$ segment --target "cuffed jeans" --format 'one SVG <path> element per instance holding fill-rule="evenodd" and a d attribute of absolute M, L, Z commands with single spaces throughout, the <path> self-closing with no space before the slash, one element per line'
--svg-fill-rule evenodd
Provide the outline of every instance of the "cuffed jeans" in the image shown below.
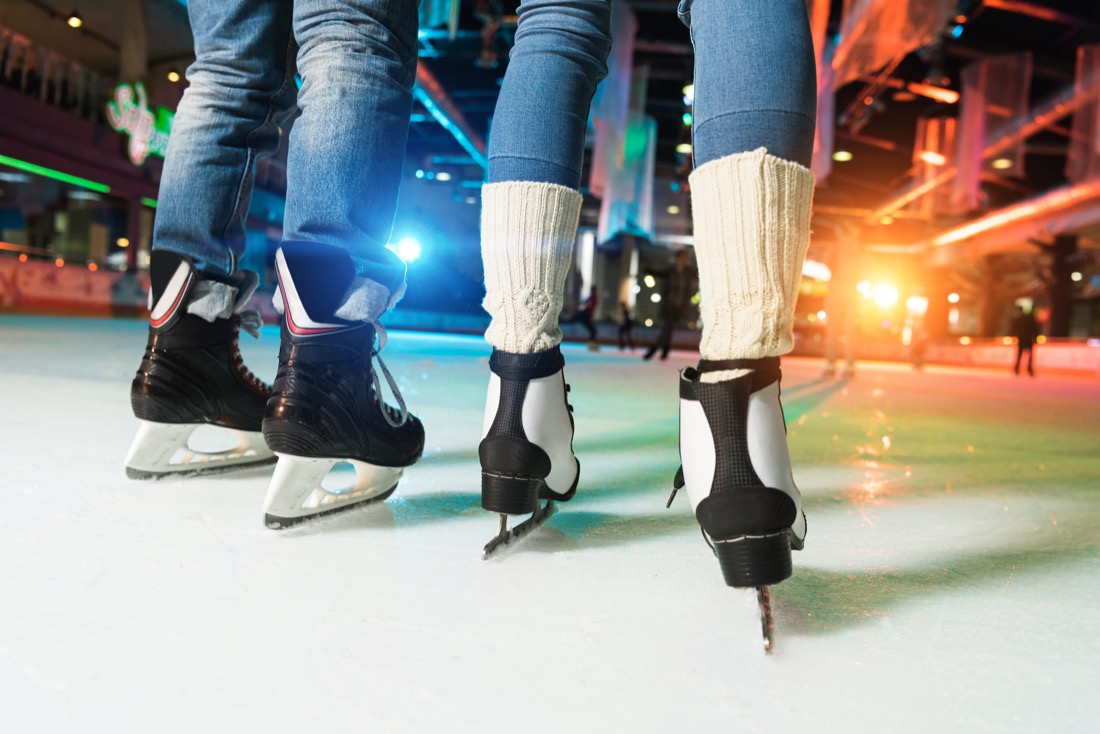
<path fill-rule="evenodd" d="M 190 83 L 176 113 L 165 162 L 154 231 L 154 247 L 189 256 L 202 274 L 216 279 L 230 275 L 244 246 L 244 220 L 247 215 L 256 160 L 276 151 L 282 126 L 299 112 L 289 138 L 284 240 L 323 242 L 348 249 L 358 274 L 395 291 L 404 280 L 405 264 L 385 247 L 390 237 L 402 170 L 417 59 L 417 0 L 264 0 L 191 0 L 188 5 L 197 59 L 186 72 Z M 300 91 L 293 82 L 296 69 L 303 81 Z"/>

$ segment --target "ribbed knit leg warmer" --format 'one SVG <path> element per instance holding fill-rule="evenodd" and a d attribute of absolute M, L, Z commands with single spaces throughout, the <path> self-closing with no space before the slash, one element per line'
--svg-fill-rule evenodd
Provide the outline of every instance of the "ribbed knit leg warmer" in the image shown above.
<path fill-rule="evenodd" d="M 494 348 L 514 354 L 530 354 L 547 350 L 559 344 L 562 336 L 558 323 L 564 285 L 569 270 L 582 200 L 580 192 L 559 185 L 534 182 L 502 182 L 482 186 L 482 251 L 485 273 L 486 295 L 483 305 L 492 319 L 485 338 Z"/>
<path fill-rule="evenodd" d="M 700 165 L 690 176 L 696 255 L 699 272 L 703 328 L 700 350 L 704 360 L 752 359 L 779 356 L 790 351 L 793 345 L 792 320 L 809 236 L 810 213 L 814 183 L 812 172 L 803 166 L 767 154 L 766 148 L 729 156 Z M 737 376 L 741 371 L 704 373 L 703 382 L 721 382 Z"/>

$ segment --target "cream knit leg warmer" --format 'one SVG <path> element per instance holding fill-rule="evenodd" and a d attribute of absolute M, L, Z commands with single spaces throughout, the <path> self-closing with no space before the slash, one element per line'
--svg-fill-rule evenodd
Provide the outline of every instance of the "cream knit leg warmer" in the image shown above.
<path fill-rule="evenodd" d="M 809 235 L 810 212 L 814 185 L 813 174 L 803 166 L 770 155 L 763 149 L 732 155 L 706 163 L 690 175 L 696 254 L 699 269 L 703 328 L 700 350 L 704 360 L 751 359 L 779 356 L 790 351 L 793 345 L 792 321 Z M 737 376 L 741 371 L 704 373 L 704 382 L 720 382 Z"/>
<path fill-rule="evenodd" d="M 485 275 L 486 295 L 483 305 L 492 320 L 484 337 L 493 347 L 509 353 L 528 354 L 544 351 L 559 344 L 562 336 L 558 323 L 565 280 L 569 271 L 582 200 L 580 192 L 560 185 L 534 182 L 503 182 L 482 186 L 482 251 Z"/>

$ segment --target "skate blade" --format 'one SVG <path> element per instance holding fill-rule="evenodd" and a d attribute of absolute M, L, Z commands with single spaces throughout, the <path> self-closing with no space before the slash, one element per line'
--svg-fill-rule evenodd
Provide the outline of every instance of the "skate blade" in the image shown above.
<path fill-rule="evenodd" d="M 770 590 L 769 586 L 758 586 L 756 589 L 761 621 L 763 641 L 763 646 L 765 653 L 770 654 L 774 653 L 775 633 L 775 627 L 774 618 L 772 610 Z"/>
<path fill-rule="evenodd" d="M 526 520 L 509 530 L 507 526 L 507 515 L 501 514 L 498 534 L 485 545 L 483 549 L 482 559 L 487 560 L 500 549 L 520 539 L 541 525 L 554 514 L 556 510 L 554 500 L 548 500 L 545 505 L 538 509 Z"/>
<path fill-rule="evenodd" d="M 265 526 L 275 529 L 282 529 L 310 519 L 334 513 L 372 502 L 384 500 L 394 492 L 403 471 L 403 467 L 384 467 L 350 459 L 301 457 L 278 453 L 278 462 L 263 507 Z M 350 487 L 326 488 L 323 481 L 335 465 L 349 463 L 355 472 L 355 481 Z"/>
<path fill-rule="evenodd" d="M 276 457 L 266 445 L 259 431 L 252 432 L 214 426 L 219 432 L 236 439 L 236 444 L 224 450 L 206 451 L 190 447 L 189 441 L 196 430 L 210 426 L 206 424 L 170 424 L 139 420 L 139 428 L 124 462 L 127 476 L 132 479 L 157 479 L 169 476 L 189 476 L 221 472 L 273 463 Z"/>

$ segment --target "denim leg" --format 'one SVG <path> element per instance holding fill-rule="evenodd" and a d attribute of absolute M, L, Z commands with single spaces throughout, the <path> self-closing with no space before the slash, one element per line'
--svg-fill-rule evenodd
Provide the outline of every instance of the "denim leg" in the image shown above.
<path fill-rule="evenodd" d="M 279 126 L 294 112 L 293 59 L 291 45 L 291 0 L 254 3 L 237 0 L 190 0 L 188 11 L 194 37 L 196 60 L 186 72 L 189 83 L 175 117 L 163 171 L 154 230 L 154 249 L 164 249 L 191 257 L 198 271 L 209 277 L 222 278 L 231 274 L 244 247 L 244 223 L 251 195 L 255 160 L 276 150 L 279 142 Z"/>
<path fill-rule="evenodd" d="M 804 0 L 680 0 L 679 17 L 689 26 L 695 51 L 695 99 L 693 113 L 693 151 L 695 167 L 726 156 L 765 147 L 771 155 L 809 167 L 812 156 L 816 109 L 816 74 L 811 34 Z"/>
<path fill-rule="evenodd" d="M 297 64 L 303 83 L 297 100 L 302 113 L 291 131 L 288 164 L 288 189 L 283 239 L 331 244 L 348 249 L 359 275 L 395 291 L 404 283 L 405 264 L 386 248 L 392 230 L 404 160 L 417 59 L 417 6 L 415 0 L 296 0 L 294 14 L 294 33 L 299 46 Z"/>
<path fill-rule="evenodd" d="M 519 7 L 519 23 L 495 113 L 489 143 L 489 182 L 528 181 L 556 184 L 578 190 L 580 183 L 585 134 L 590 103 L 597 85 L 607 74 L 606 61 L 611 45 L 611 0 L 578 0 L 567 3 L 560 0 L 523 0 Z"/>

